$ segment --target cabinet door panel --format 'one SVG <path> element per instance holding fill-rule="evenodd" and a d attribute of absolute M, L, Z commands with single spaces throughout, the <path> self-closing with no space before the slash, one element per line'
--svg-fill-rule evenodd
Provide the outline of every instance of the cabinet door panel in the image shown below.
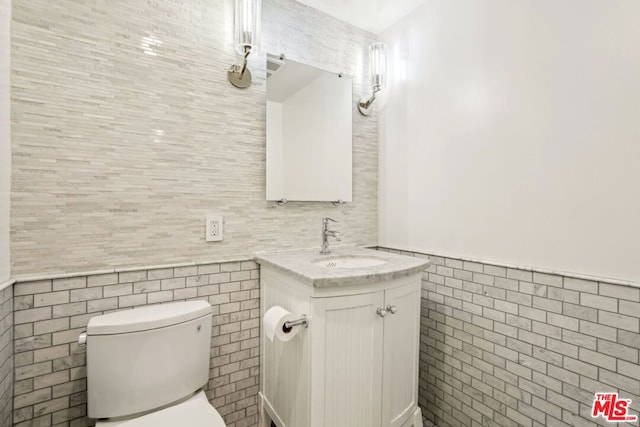
<path fill-rule="evenodd" d="M 384 296 L 383 292 L 331 298 L 314 298 L 312 304 L 311 343 L 312 370 L 311 427 L 380 427 L 381 421 L 382 345 L 383 319 L 376 314 L 377 308 L 382 307 Z"/>
<path fill-rule="evenodd" d="M 417 405 L 418 381 L 420 294 L 420 282 L 416 281 L 405 286 L 385 291 L 385 306 L 395 306 L 397 313 L 387 315 L 384 322 L 383 398 L 382 403 L 383 412 L 382 416 L 383 426 L 400 427 L 409 417 Z"/>

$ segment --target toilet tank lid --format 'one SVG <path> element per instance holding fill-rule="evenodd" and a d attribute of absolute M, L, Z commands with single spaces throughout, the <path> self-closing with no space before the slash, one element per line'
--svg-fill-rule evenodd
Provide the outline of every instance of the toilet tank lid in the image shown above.
<path fill-rule="evenodd" d="M 178 324 L 192 320 L 211 314 L 211 305 L 205 301 L 188 301 L 143 307 L 111 313 L 94 317 L 90 319 L 87 327 L 87 335 L 106 335 L 136 332 L 161 328 Z"/>

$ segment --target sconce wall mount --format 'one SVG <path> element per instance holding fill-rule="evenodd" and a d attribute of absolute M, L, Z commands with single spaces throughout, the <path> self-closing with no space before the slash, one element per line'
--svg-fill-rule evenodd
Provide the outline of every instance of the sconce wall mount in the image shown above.
<path fill-rule="evenodd" d="M 250 70 L 247 68 L 248 58 L 251 52 L 251 46 L 245 46 L 244 48 L 245 52 L 243 58 L 243 62 L 240 66 L 235 64 L 230 67 L 227 73 L 228 81 L 234 86 L 242 89 L 246 88 L 250 86 L 252 81 L 252 76 Z"/>

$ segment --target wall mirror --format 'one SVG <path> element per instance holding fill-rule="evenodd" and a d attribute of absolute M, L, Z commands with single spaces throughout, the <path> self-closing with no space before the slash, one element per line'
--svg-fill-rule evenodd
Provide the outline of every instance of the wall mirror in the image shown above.
<path fill-rule="evenodd" d="M 352 81 L 350 77 L 329 72 L 276 55 L 267 54 L 266 160 L 266 200 L 309 201 L 352 201 Z"/>

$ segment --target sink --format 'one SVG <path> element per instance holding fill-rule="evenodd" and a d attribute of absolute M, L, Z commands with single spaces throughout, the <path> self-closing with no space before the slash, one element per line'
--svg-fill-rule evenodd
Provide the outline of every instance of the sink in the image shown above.
<path fill-rule="evenodd" d="M 256 259 L 264 269 L 288 275 L 293 279 L 301 281 L 315 288 L 331 288 L 355 286 L 378 283 L 412 275 L 423 271 L 429 263 L 427 259 L 416 257 L 411 257 L 389 252 L 384 252 L 371 249 L 345 246 L 334 249 L 332 253 L 325 255 L 321 255 L 317 248 L 294 251 L 286 251 L 278 253 L 256 255 Z"/>
<path fill-rule="evenodd" d="M 382 265 L 387 263 L 386 259 L 364 256 L 336 256 L 332 257 L 323 258 L 312 260 L 311 263 L 316 266 L 333 269 L 358 268 L 363 268 Z"/>

